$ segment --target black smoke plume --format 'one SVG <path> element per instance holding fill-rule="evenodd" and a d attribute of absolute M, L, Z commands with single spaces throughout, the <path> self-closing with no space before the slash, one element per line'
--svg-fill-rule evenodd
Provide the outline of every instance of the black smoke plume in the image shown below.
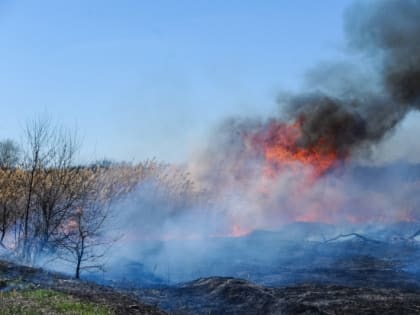
<path fill-rule="evenodd" d="M 339 153 L 347 154 L 366 145 L 377 143 L 399 123 L 411 109 L 420 109 L 420 1 L 416 0 L 395 1 L 391 0 L 357 2 L 345 14 L 345 32 L 349 49 L 364 61 L 365 67 L 371 69 L 371 73 L 366 77 L 360 76 L 348 66 L 321 65 L 312 75 L 313 86 L 306 92 L 290 96 L 281 100 L 281 104 L 289 120 L 302 119 L 302 138 L 298 144 L 309 148 L 323 138 L 334 145 Z"/>

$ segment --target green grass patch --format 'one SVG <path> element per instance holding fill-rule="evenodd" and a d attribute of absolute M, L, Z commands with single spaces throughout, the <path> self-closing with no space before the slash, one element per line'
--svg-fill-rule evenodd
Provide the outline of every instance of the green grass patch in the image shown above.
<path fill-rule="evenodd" d="M 0 292 L 0 315 L 13 315 L 18 314 L 27 315 L 50 314 L 69 314 L 96 315 L 110 315 L 115 313 L 107 306 L 81 301 L 71 296 L 51 290 L 37 289 L 38 290 L 33 290 L 9 292 Z"/>

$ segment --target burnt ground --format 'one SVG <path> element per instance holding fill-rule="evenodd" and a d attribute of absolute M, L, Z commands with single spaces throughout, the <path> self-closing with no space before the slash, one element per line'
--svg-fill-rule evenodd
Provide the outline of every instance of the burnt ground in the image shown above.
<path fill-rule="evenodd" d="M 204 314 L 208 315 L 213 314 L 259 314 L 263 315 L 280 314 L 420 314 L 420 278 L 417 265 L 420 260 L 418 244 L 405 243 L 368 242 L 355 239 L 349 241 L 332 243 L 290 242 L 276 242 L 274 246 L 264 241 L 266 248 L 261 248 L 265 253 L 270 248 L 275 255 L 267 259 L 260 256 L 255 258 L 240 255 L 229 248 L 229 252 L 233 252 L 235 258 L 228 265 L 225 260 L 208 260 L 208 264 L 219 270 L 232 271 L 234 277 L 224 276 L 197 277 L 199 279 L 178 284 L 162 282 L 158 277 L 154 278 L 146 273 L 146 280 L 142 282 L 143 268 L 128 269 L 124 264 L 119 267 L 128 271 L 123 275 L 129 278 L 129 282 L 108 282 L 106 287 L 89 282 L 75 280 L 70 277 L 60 274 L 0 261 L 0 291 L 20 290 L 36 288 L 43 288 L 56 290 L 86 301 L 110 306 L 118 314 Z M 289 246 L 293 249 L 287 251 L 288 255 L 281 255 Z M 278 248 L 279 256 L 274 252 L 274 248 Z M 158 281 L 154 284 L 150 285 L 151 281 Z"/>
<path fill-rule="evenodd" d="M 39 288 L 47 288 L 62 292 L 83 300 L 109 306 L 118 314 L 148 314 L 155 315 L 166 314 L 161 308 L 172 314 L 199 314 L 213 315 L 256 314 L 267 315 L 276 314 L 420 314 L 420 290 L 409 281 L 409 286 L 404 282 L 406 278 L 400 278 L 401 284 L 400 288 L 379 288 L 374 285 L 369 287 L 363 287 L 323 284 L 303 284 L 295 286 L 277 287 L 270 287 L 256 284 L 246 280 L 226 277 L 214 277 L 201 279 L 174 286 L 137 289 L 132 288 L 125 293 L 121 290 L 116 290 L 111 288 L 73 279 L 57 273 L 48 272 L 44 270 L 20 266 L 6 262 L 0 262 L 0 291 L 19 290 L 25 290 Z M 355 261 L 347 261 L 343 267 L 353 272 L 360 269 L 365 279 L 365 284 L 369 283 L 371 276 L 376 277 L 381 268 L 384 272 L 390 268 L 389 264 L 372 259 L 367 256 Z M 374 273 L 369 272 L 372 267 L 376 268 Z"/>
<path fill-rule="evenodd" d="M 160 310 L 155 306 L 147 305 L 141 302 L 135 297 L 127 293 L 121 293 L 109 287 L 102 286 L 87 282 L 76 280 L 62 274 L 49 272 L 42 269 L 26 267 L 3 261 L 0 261 L 0 292 L 16 290 L 50 289 L 64 293 L 84 301 L 108 306 L 117 314 L 128 314 L 163 315 L 167 313 Z"/>
<path fill-rule="evenodd" d="M 416 266 L 420 263 L 418 244 L 400 243 L 368 242 L 353 239 L 345 242 L 312 244 L 306 243 L 292 244 L 294 251 L 288 251 L 289 255 L 284 259 L 271 260 L 267 262 L 241 259 L 232 263 L 236 269 L 232 271 L 237 275 L 244 275 L 247 280 L 236 277 L 207 277 L 177 285 L 163 287 L 130 289 L 142 300 L 150 304 L 156 304 L 161 308 L 171 313 L 180 314 L 294 314 L 420 314 L 420 276 Z"/>
<path fill-rule="evenodd" d="M 341 257 L 334 266 L 319 268 L 289 269 L 270 277 L 291 281 L 289 285 L 273 287 L 256 284 L 246 280 L 228 277 L 213 277 L 200 279 L 175 286 L 147 289 L 134 289 L 135 294 L 144 301 L 150 304 L 156 304 L 161 308 L 175 314 L 262 314 L 326 314 L 420 314 L 420 280 L 412 274 L 399 269 L 399 265 L 392 261 L 379 259 L 371 256 L 361 256 Z"/>
<path fill-rule="evenodd" d="M 138 294 L 143 297 L 149 294 L 148 301 L 160 301 L 160 306 L 176 314 L 218 314 L 222 315 L 247 314 L 259 314 L 263 315 L 278 314 L 353 314 L 420 314 L 420 295 L 418 291 L 403 290 L 397 289 L 361 288 L 329 285 L 317 285 L 311 284 L 281 288 L 271 288 L 257 285 L 241 279 L 214 277 L 190 282 L 178 287 L 145 292 L 140 290 Z"/>

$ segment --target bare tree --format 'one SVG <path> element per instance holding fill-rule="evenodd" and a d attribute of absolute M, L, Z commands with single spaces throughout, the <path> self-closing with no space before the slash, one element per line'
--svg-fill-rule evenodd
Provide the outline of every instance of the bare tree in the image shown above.
<path fill-rule="evenodd" d="M 60 238 L 60 228 L 62 224 L 69 217 L 74 204 L 80 197 L 79 185 L 80 183 L 79 168 L 74 167 L 77 144 L 74 136 L 62 128 L 54 126 L 49 120 L 36 120 L 28 124 L 26 128 L 26 145 L 24 149 L 24 157 L 22 165 L 23 174 L 22 179 L 22 187 L 24 198 L 24 207 L 21 213 L 20 227 L 18 235 L 18 248 L 24 261 L 28 263 L 34 263 L 37 257 L 46 249 L 52 250 L 57 238 Z"/>
<path fill-rule="evenodd" d="M 65 232 L 65 236 L 57 247 L 59 251 L 60 258 L 75 265 L 75 277 L 79 278 L 82 270 L 103 269 L 105 255 L 109 248 L 118 240 L 119 236 L 112 236 L 110 229 L 111 223 L 114 218 L 114 214 L 112 210 L 112 205 L 136 189 L 139 183 L 150 177 L 150 173 L 155 173 L 159 164 L 153 160 L 133 165 L 128 163 L 96 164 L 93 166 L 85 168 L 80 174 L 82 179 L 79 186 L 82 192 L 73 213 L 65 223 L 61 229 Z"/>
<path fill-rule="evenodd" d="M 17 144 L 10 140 L 0 141 L 0 246 L 6 247 L 4 243 L 5 237 L 10 228 L 16 223 L 16 220 L 19 206 L 19 202 L 21 198 L 21 194 L 18 183 L 19 172 L 15 169 L 19 161 L 20 150 Z"/>
<path fill-rule="evenodd" d="M 107 169 L 96 169 L 94 170 L 85 170 L 83 183 L 81 183 L 83 194 L 79 201 L 78 205 L 69 219 L 63 227 L 65 238 L 57 245 L 60 251 L 60 258 L 68 262 L 75 264 L 75 277 L 80 278 L 81 270 L 101 269 L 103 266 L 103 259 L 107 251 L 117 239 L 109 237 L 107 221 L 111 218 L 111 204 L 122 194 L 122 190 L 117 188 L 119 186 L 114 178 L 109 173 Z"/>
<path fill-rule="evenodd" d="M 22 212 L 22 216 L 18 232 L 17 248 L 21 257 L 25 261 L 29 262 L 31 237 L 30 236 L 30 218 L 33 211 L 34 213 L 34 191 L 37 183 L 36 179 L 44 164 L 50 154 L 47 149 L 44 148 L 45 144 L 50 140 L 49 121 L 44 121 L 36 120 L 26 125 L 25 136 L 26 144 L 24 158 L 22 165 L 24 176 L 22 176 L 22 184 L 25 202 L 24 208 Z"/>

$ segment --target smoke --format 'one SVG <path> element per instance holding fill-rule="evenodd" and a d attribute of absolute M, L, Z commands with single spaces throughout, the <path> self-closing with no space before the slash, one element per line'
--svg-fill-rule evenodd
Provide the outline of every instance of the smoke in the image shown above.
<path fill-rule="evenodd" d="M 245 241 L 233 248 L 215 241 L 213 237 L 244 236 L 260 229 L 277 230 L 295 222 L 334 224 L 336 228 L 317 227 L 316 232 L 292 233 L 288 229 L 279 238 L 296 238 L 303 235 L 305 239 L 323 240 L 327 229 L 332 237 L 339 232 L 360 232 L 358 225 L 373 223 L 379 226 L 399 222 L 419 222 L 419 168 L 405 163 L 376 168 L 357 165 L 356 156 L 369 153 L 371 148 L 388 136 L 410 111 L 420 108 L 420 1 L 413 0 L 400 1 L 384 0 L 357 2 L 345 14 L 345 30 L 350 62 L 335 62 L 319 64 L 307 74 L 305 90 L 291 95 L 282 95 L 278 100 L 281 110 L 278 116 L 265 119 L 255 117 L 226 119 L 209 136 L 207 150 L 200 151 L 188 163 L 189 179 L 196 185 L 172 194 L 162 188 L 162 182 L 144 182 L 117 208 L 124 209 L 121 221 L 127 232 L 126 244 L 120 248 L 120 254 L 143 262 L 148 268 L 163 277 L 170 263 L 180 274 L 173 279 L 182 280 L 210 274 L 235 274 L 224 263 L 235 252 L 240 256 L 264 259 L 271 263 L 286 251 L 274 257 L 260 249 L 266 241 L 249 244 Z M 172 241 L 142 247 L 143 241 L 159 239 Z M 210 265 L 209 261 L 218 262 Z"/>
<path fill-rule="evenodd" d="M 156 193 L 154 184 L 142 184 L 129 200 L 131 204 L 122 206 L 130 213 L 127 220 L 136 223 L 152 239 L 162 235 L 172 236 L 186 234 L 203 236 L 220 235 L 240 235 L 259 228 L 275 228 L 294 221 L 355 222 L 371 220 L 407 220 L 417 218 L 412 206 L 404 207 L 404 200 L 412 200 L 412 186 L 401 183 L 401 190 L 398 195 L 387 187 L 380 191 L 365 191 L 361 181 L 355 181 L 348 175 L 355 163 L 351 158 L 365 153 L 391 133 L 410 110 L 419 108 L 420 86 L 420 45 L 418 41 L 420 29 L 420 1 L 384 1 L 358 2 L 348 9 L 345 16 L 345 32 L 350 62 L 333 62 L 320 64 L 308 73 L 307 82 L 304 92 L 280 97 L 281 112 L 278 116 L 264 120 L 257 117 L 227 119 L 218 126 L 209 137 L 207 149 L 199 153 L 188 162 L 189 176 L 200 196 L 188 197 L 200 202 L 186 202 L 165 192 Z M 136 213 L 137 208 L 146 209 L 140 214 Z M 362 62 L 362 67 L 358 66 L 358 57 Z"/>
<path fill-rule="evenodd" d="M 401 1 L 388 0 L 375 2 L 374 4 L 363 2 L 358 3 L 348 10 L 345 26 L 349 44 L 353 48 L 380 60 L 379 69 L 385 91 L 389 93 L 395 103 L 396 112 L 399 107 L 414 108 L 419 108 L 420 84 L 420 45 L 417 39 L 420 34 L 420 1 L 415 0 Z"/>
<path fill-rule="evenodd" d="M 386 178 L 395 184 L 399 182 L 399 193 L 381 185 L 382 190 L 364 190 L 363 180 L 353 181 L 351 174 L 361 156 L 369 156 L 372 148 L 389 136 L 410 111 L 419 109 L 420 87 L 420 1 L 385 1 L 358 1 L 346 11 L 344 24 L 349 61 L 322 63 L 307 73 L 305 88 L 302 92 L 281 96 L 278 101 L 281 110 L 278 116 L 263 120 L 257 117 L 227 119 L 211 134 L 207 150 L 188 163 L 195 182 L 212 193 L 231 221 L 243 226 L 247 230 L 278 227 L 285 223 L 298 221 L 349 222 L 413 220 L 418 218 L 415 205 L 411 202 L 414 198 L 416 185 Z"/>
<path fill-rule="evenodd" d="M 419 109 L 420 83 L 420 45 L 418 41 L 420 33 L 420 0 L 398 1 L 387 0 L 381 1 L 356 3 L 346 12 L 345 25 L 348 45 L 352 52 L 363 57 L 364 62 L 363 66 L 371 70 L 370 75 L 353 69 L 355 64 L 323 64 L 309 74 L 309 82 L 315 83 L 313 87 L 308 86 L 309 91 L 281 99 L 280 103 L 288 119 L 304 118 L 302 127 L 303 133 L 300 145 L 308 148 L 321 139 L 326 139 L 334 144 L 341 153 L 356 150 L 365 145 L 377 143 L 400 122 L 411 109 Z"/>

